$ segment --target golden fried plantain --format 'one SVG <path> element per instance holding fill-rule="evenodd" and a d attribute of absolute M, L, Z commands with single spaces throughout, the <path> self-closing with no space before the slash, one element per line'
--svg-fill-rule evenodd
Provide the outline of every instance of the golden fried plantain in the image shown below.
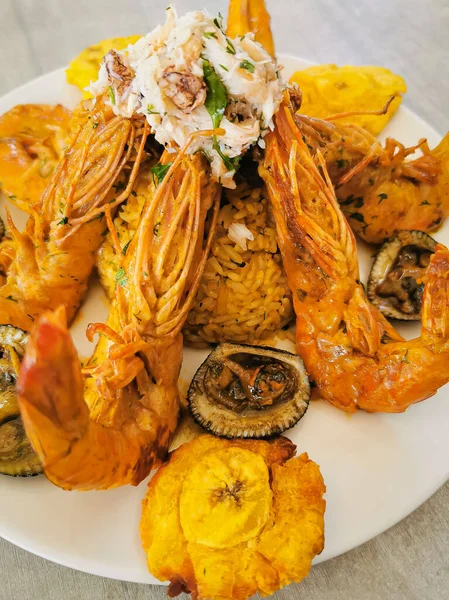
<path fill-rule="evenodd" d="M 391 119 L 402 101 L 402 95 L 406 92 L 407 88 L 403 78 L 382 67 L 372 66 L 348 66 L 338 67 L 334 64 L 324 64 L 310 67 L 294 73 L 290 80 L 299 85 L 302 93 L 301 113 L 315 117 L 323 118 L 331 115 L 355 111 L 374 111 L 382 109 L 391 96 L 397 95 L 385 115 L 369 115 L 351 116 L 340 120 L 344 123 L 354 123 L 366 129 L 374 135 L 379 134 Z"/>
<path fill-rule="evenodd" d="M 105 55 L 112 49 L 121 50 L 136 42 L 142 36 L 136 35 L 107 39 L 100 42 L 85 49 L 76 57 L 71 62 L 69 66 L 66 70 L 66 78 L 68 83 L 76 86 L 83 92 L 84 98 L 90 98 L 91 94 L 84 90 L 89 84 L 97 79 L 101 61 Z"/>
<path fill-rule="evenodd" d="M 292 581 L 299 581 L 308 575 L 313 557 L 322 551 L 324 543 L 325 486 L 318 466 L 305 453 L 295 458 L 295 444 L 282 437 L 269 441 L 259 440 L 225 440 L 205 434 L 173 451 L 168 463 L 161 467 L 149 484 L 141 521 L 141 536 L 150 571 L 157 579 L 170 581 L 169 596 L 190 591 L 196 598 L 244 600 L 257 592 L 267 596 Z"/>

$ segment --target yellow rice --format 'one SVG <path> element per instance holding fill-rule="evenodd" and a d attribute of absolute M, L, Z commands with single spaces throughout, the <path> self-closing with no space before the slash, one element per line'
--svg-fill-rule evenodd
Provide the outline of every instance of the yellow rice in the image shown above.
<path fill-rule="evenodd" d="M 184 330 L 185 340 L 196 345 L 226 341 L 246 343 L 254 343 L 271 336 L 289 323 L 293 316 L 292 302 L 278 247 L 275 226 L 269 211 L 268 202 L 260 188 L 249 188 L 247 183 L 242 183 L 234 190 L 226 190 L 226 204 L 220 209 L 217 231 L 194 304 L 188 316 Z M 243 249 L 228 236 L 228 228 L 233 223 L 243 223 L 255 237 L 253 241 L 247 240 L 247 251 Z"/>
<path fill-rule="evenodd" d="M 269 212 L 268 202 L 261 188 L 249 188 L 248 183 L 242 183 L 234 190 L 227 190 L 224 204 L 220 210 L 216 234 L 195 301 L 190 312 L 183 332 L 187 343 L 198 345 L 228 341 L 246 343 L 255 343 L 271 338 L 292 320 L 293 314 L 291 295 L 283 269 L 273 220 Z M 114 222 L 122 248 L 131 240 L 137 228 L 151 176 L 149 171 L 141 174 L 135 188 L 135 193 L 120 210 Z M 119 266 L 118 258 L 114 251 L 109 233 L 98 253 L 97 266 L 101 282 L 111 299 L 115 286 L 115 276 Z M 254 240 L 248 242 L 246 251 L 228 237 L 228 229 L 233 222 L 245 225 L 254 236 Z"/>

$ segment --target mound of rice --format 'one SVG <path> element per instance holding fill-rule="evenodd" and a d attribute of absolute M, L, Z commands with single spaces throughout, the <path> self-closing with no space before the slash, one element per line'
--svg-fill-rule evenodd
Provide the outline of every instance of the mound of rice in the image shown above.
<path fill-rule="evenodd" d="M 261 188 L 250 188 L 247 183 L 242 183 L 233 190 L 226 190 L 226 203 L 220 210 L 217 231 L 195 301 L 190 312 L 183 332 L 187 343 L 204 346 L 204 342 L 217 343 L 224 341 L 252 343 L 271 337 L 292 320 L 293 314 L 292 302 L 278 247 L 274 222 L 269 213 L 268 203 Z M 240 229 L 234 225 L 244 225 Z"/>
<path fill-rule="evenodd" d="M 195 301 L 189 314 L 183 332 L 187 343 L 197 346 L 226 341 L 246 343 L 254 343 L 271 337 L 289 323 L 293 316 L 292 302 L 277 243 L 275 225 L 269 213 L 268 203 L 261 188 L 250 188 L 247 183 L 241 183 L 235 190 L 226 190 L 225 203 L 220 210 L 216 234 Z M 121 208 L 114 222 L 122 249 L 131 240 L 137 228 L 151 176 L 150 168 L 141 172 L 135 186 L 135 192 Z M 109 298 L 113 296 L 116 283 L 115 276 L 119 267 L 119 262 L 113 248 L 111 236 L 107 234 L 97 256 L 97 267 L 101 282 Z"/>

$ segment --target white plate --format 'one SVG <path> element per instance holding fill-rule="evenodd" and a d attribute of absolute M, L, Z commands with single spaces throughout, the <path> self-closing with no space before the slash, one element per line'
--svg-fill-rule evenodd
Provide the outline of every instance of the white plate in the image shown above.
<path fill-rule="evenodd" d="M 431 399 L 410 408 L 405 414 L 396 415 L 357 413 L 351 417 L 322 401 L 312 403 L 306 416 L 288 435 L 298 445 L 298 451 L 306 451 L 320 465 L 327 487 L 326 548 L 316 562 L 323 561 L 349 550 L 377 535 L 406 516 L 434 493 L 449 478 L 449 388 L 445 387 Z M 145 482 L 136 488 L 128 487 L 106 492 L 64 492 L 50 484 L 45 478 L 17 479 L 0 476 L 0 536 L 29 551 L 63 565 L 98 575 L 137 582 L 156 583 L 147 571 L 138 531 L 141 504 L 146 488 Z M 64 71 L 60 69 L 31 82 L 0 99 L 0 114 L 19 103 L 36 102 L 60 103 L 73 108 L 79 97 L 78 91 L 65 83 Z M 439 141 L 438 134 L 409 110 L 401 108 L 383 135 L 393 135 L 406 144 L 412 145 L 421 137 L 427 137 L 431 146 Z M 108 310 L 101 291 L 96 285 L 82 308 L 73 331 L 82 356 L 90 355 L 91 347 L 83 336 L 86 322 L 104 319 Z M 181 383 L 183 388 L 207 353 L 186 348 Z M 285 66 L 286 75 L 310 65 L 303 60 L 281 55 L 280 60 Z M 370 262 L 369 252 L 362 250 L 362 273 L 365 279 Z M 449 223 L 435 237 L 449 245 Z M 19 225 L 24 223 L 24 215 L 17 211 L 13 211 Z M 405 327 L 406 335 L 415 334 L 416 326 Z"/>

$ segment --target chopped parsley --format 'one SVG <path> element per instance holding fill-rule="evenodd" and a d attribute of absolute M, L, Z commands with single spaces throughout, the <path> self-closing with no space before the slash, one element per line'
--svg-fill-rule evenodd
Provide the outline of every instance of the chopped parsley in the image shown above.
<path fill-rule="evenodd" d="M 172 164 L 172 162 L 168 162 L 170 163 L 164 164 L 158 163 L 151 168 L 151 172 L 153 176 L 153 180 L 156 185 L 159 185 L 162 181 L 167 173 Z"/>
<path fill-rule="evenodd" d="M 99 124 L 98 122 L 94 122 L 93 125 L 93 129 L 96 129 L 97 128 Z"/>
<path fill-rule="evenodd" d="M 128 248 L 132 240 L 132 237 L 125 245 L 122 250 L 122 254 L 125 255 L 126 255 Z"/>
<path fill-rule="evenodd" d="M 206 37 L 208 39 L 213 38 L 217 39 L 217 34 L 214 32 L 204 32 L 204 37 Z"/>
<path fill-rule="evenodd" d="M 10 295 L 6 297 L 6 299 L 14 302 L 18 303 L 18 300 L 11 295 Z"/>
<path fill-rule="evenodd" d="M 366 224 L 364 218 L 363 214 L 362 214 L 358 212 L 352 212 L 348 213 L 347 213 L 349 217 L 355 221 L 365 224 Z"/>
<path fill-rule="evenodd" d="M 236 52 L 235 48 L 229 38 L 226 38 L 227 42 L 227 46 L 226 49 L 227 53 L 234 55 L 236 54 Z"/>
<path fill-rule="evenodd" d="M 228 68 L 225 66 L 221 64 L 219 66 L 224 70 L 227 72 L 229 72 Z"/>
<path fill-rule="evenodd" d="M 116 102 L 115 99 L 115 94 L 113 89 L 112 86 L 109 86 L 109 94 L 110 100 L 113 106 Z"/>
<path fill-rule="evenodd" d="M 231 158 L 222 152 L 218 143 L 216 136 L 213 136 L 213 142 L 214 148 L 219 155 L 223 162 L 227 170 L 230 171 L 237 170 L 240 161 L 240 157 Z"/>
<path fill-rule="evenodd" d="M 148 104 L 147 109 L 147 114 L 151 115 L 152 114 L 156 115 L 160 115 L 160 112 L 154 110 L 154 108 L 155 108 L 153 104 Z"/>
<path fill-rule="evenodd" d="M 66 225 L 68 222 L 68 217 L 66 216 L 62 218 L 61 221 L 58 222 L 57 225 Z"/>
<path fill-rule="evenodd" d="M 378 194 L 379 199 L 378 204 L 379 204 L 384 200 L 388 198 L 388 195 L 384 193 L 379 193 L 381 194 Z"/>
<path fill-rule="evenodd" d="M 341 169 L 345 168 L 347 167 L 349 163 L 347 160 L 343 159 L 338 159 L 336 162 L 337 167 Z"/>
<path fill-rule="evenodd" d="M 240 63 L 239 67 L 244 69 L 250 72 L 250 73 L 254 73 L 255 72 L 255 68 L 254 64 L 249 61 L 245 59 Z"/>
<path fill-rule="evenodd" d="M 153 229 L 153 233 L 156 238 L 159 234 L 159 231 L 161 224 L 160 222 L 157 222 L 154 227 Z"/>
<path fill-rule="evenodd" d="M 428 206 L 432 205 L 426 200 L 422 202 L 421 201 L 420 205 L 430 205 Z"/>
<path fill-rule="evenodd" d="M 218 29 L 222 30 L 223 26 L 223 17 L 219 11 L 217 18 L 214 18 L 213 22 Z"/>
<path fill-rule="evenodd" d="M 137 193 L 133 190 L 131 191 L 131 195 L 133 195 L 135 197 L 137 197 Z"/>
<path fill-rule="evenodd" d="M 115 278 L 116 282 L 122 287 L 126 286 L 127 280 L 126 273 L 124 268 L 120 267 L 117 272 Z"/>

